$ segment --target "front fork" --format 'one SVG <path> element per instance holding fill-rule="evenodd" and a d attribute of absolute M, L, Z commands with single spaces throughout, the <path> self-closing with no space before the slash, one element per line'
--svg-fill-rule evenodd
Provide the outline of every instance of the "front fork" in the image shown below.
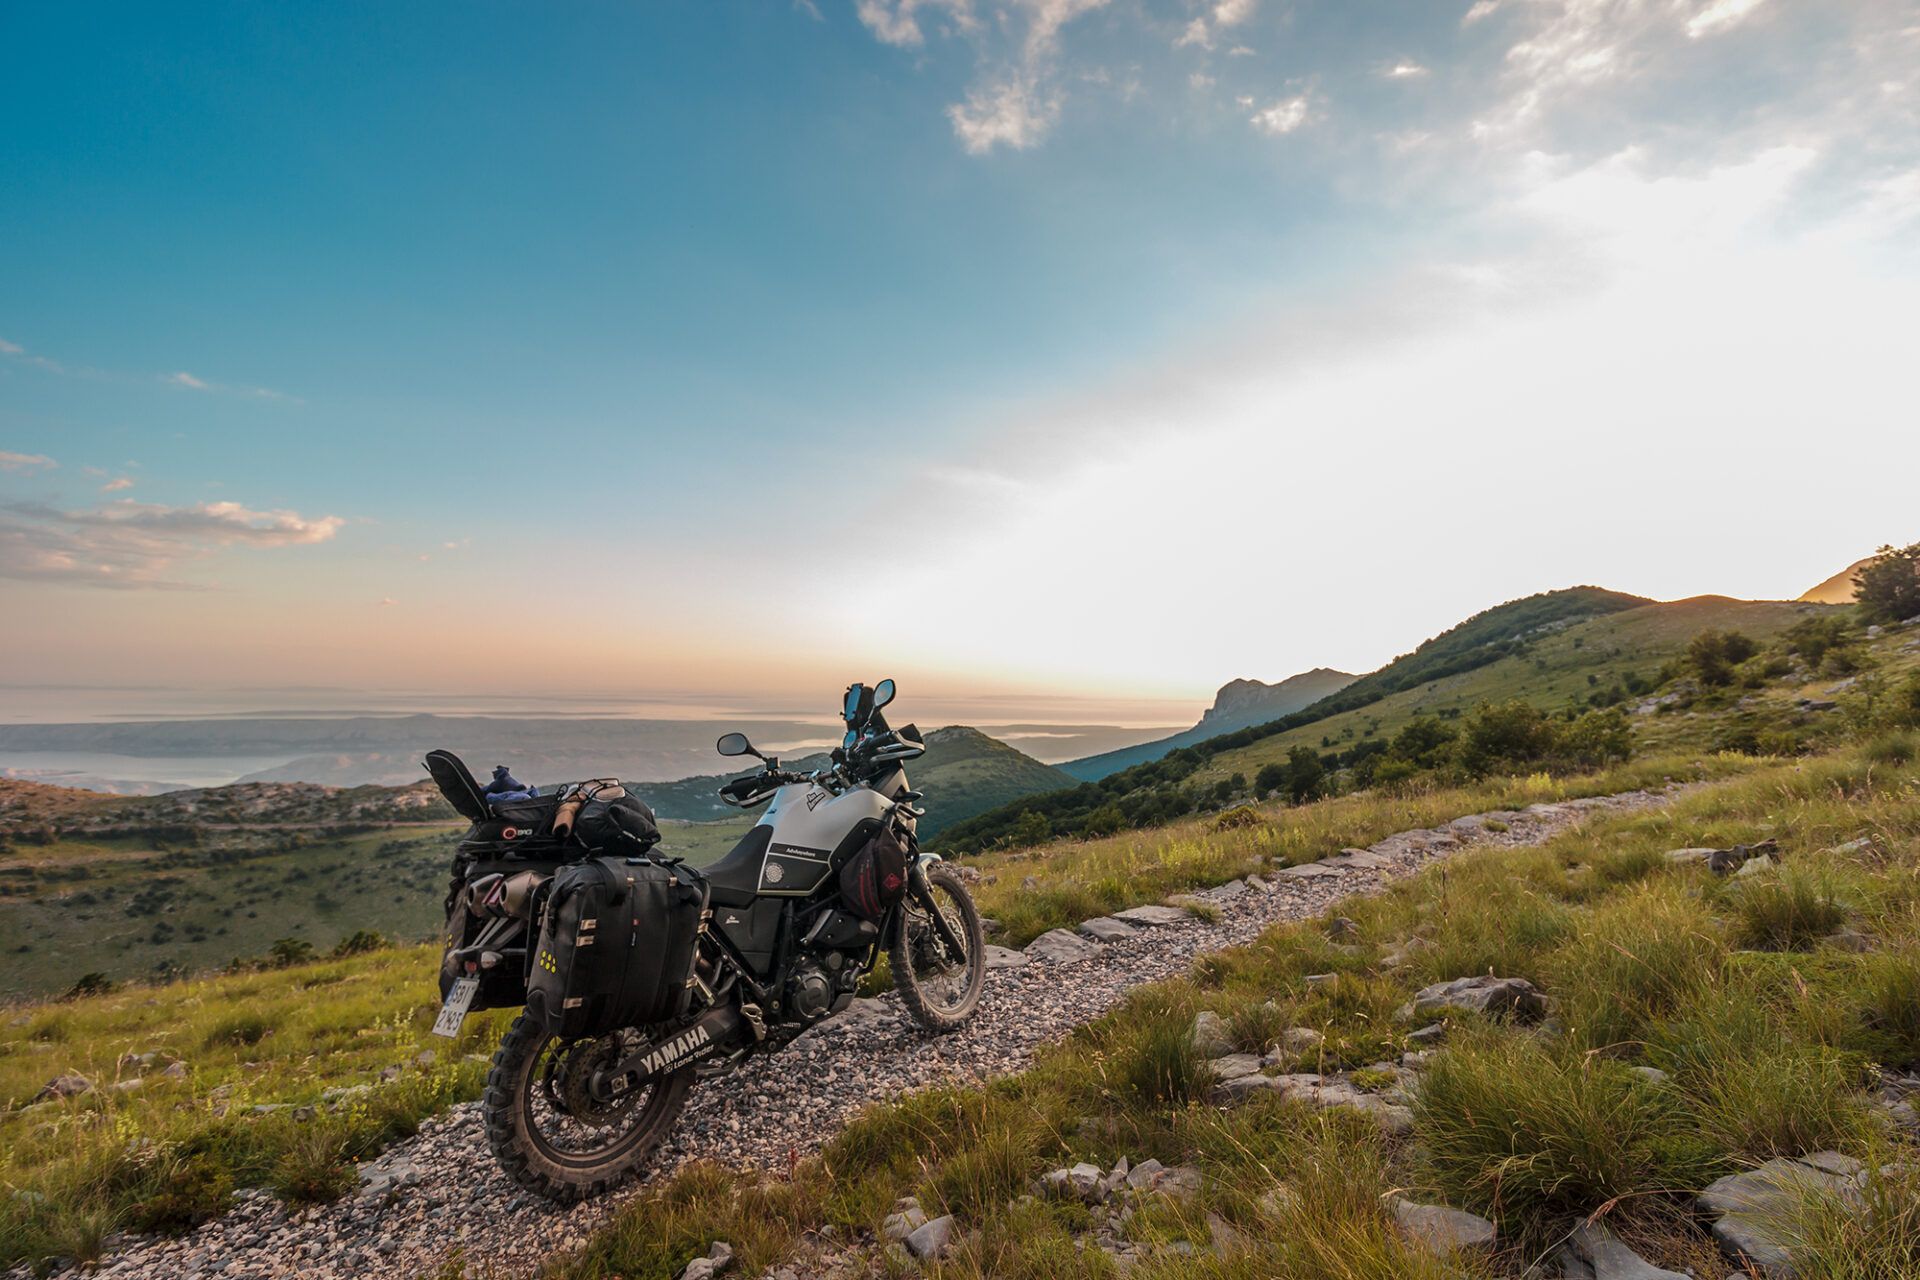
<path fill-rule="evenodd" d="M 928 867 L 941 861 L 938 854 L 916 852 L 908 870 L 908 892 L 926 911 L 931 919 L 934 930 L 953 963 L 964 964 L 968 960 L 966 943 L 957 933 L 935 899 L 927 874 Z"/>

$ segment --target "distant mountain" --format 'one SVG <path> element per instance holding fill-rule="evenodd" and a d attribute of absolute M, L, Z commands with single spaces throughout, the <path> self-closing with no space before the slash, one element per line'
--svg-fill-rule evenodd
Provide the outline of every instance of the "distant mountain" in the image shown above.
<path fill-rule="evenodd" d="M 1249 679 L 1236 679 L 1218 689 L 1214 703 L 1193 728 L 1168 737 L 1064 763 L 1058 767 L 1080 781 L 1093 781 L 1131 766 L 1159 759 L 1170 751 L 1224 734 L 1282 718 L 1338 692 L 1356 680 L 1356 676 L 1327 668 L 1316 668 L 1273 684 Z"/>
<path fill-rule="evenodd" d="M 1858 561 L 1800 595 L 1797 600 L 1804 602 L 1845 605 L 1854 603 L 1856 593 L 1855 574 L 1872 562 L 1873 556 Z"/>
<path fill-rule="evenodd" d="M 929 838 L 948 827 L 1019 798 L 1075 785 L 1076 779 L 1059 768 L 1049 766 L 971 727 L 951 726 L 926 733 L 927 754 L 905 765 L 912 787 L 925 792 L 927 815 L 919 824 L 922 838 Z M 697 776 L 669 783 L 647 783 L 634 786 L 662 818 L 703 821 L 732 817 L 740 812 L 719 802 L 716 791 L 725 782 L 747 771 Z M 806 771 L 826 764 L 826 754 L 782 760 L 782 767 Z"/>

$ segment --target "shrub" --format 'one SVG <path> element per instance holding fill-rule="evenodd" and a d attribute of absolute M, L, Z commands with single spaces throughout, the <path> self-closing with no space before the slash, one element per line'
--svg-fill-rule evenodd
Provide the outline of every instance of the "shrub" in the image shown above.
<path fill-rule="evenodd" d="M 274 941 L 269 948 L 269 961 L 275 967 L 288 967 L 310 961 L 314 958 L 315 949 L 312 943 L 302 939 L 283 937 Z"/>
<path fill-rule="evenodd" d="M 1632 739 L 1630 723 L 1626 714 L 1617 708 L 1590 711 L 1580 716 L 1560 732 L 1556 753 L 1565 762 L 1576 767 L 1594 769 L 1629 759 L 1632 754 Z"/>
<path fill-rule="evenodd" d="M 1247 805 L 1240 805 L 1221 813 L 1214 818 L 1212 824 L 1214 830 L 1221 831 L 1269 826 L 1268 820 L 1255 809 Z"/>
<path fill-rule="evenodd" d="M 273 1030 L 273 1021 L 261 1013 L 243 1012 L 226 1017 L 216 1023 L 208 1030 L 204 1043 L 210 1048 L 226 1045 L 240 1045 L 249 1046 L 257 1044 Z"/>
<path fill-rule="evenodd" d="M 283 1149 L 272 1167 L 271 1184 L 282 1197 L 295 1202 L 322 1203 L 337 1199 L 353 1187 L 357 1177 L 347 1156 L 346 1136 L 329 1124 L 314 1121 L 297 1131 Z"/>
<path fill-rule="evenodd" d="M 1920 615 L 1920 542 L 1900 549 L 1884 545 L 1874 558 L 1855 574 L 1856 598 L 1863 616 L 1870 621 L 1885 622 L 1898 621 Z"/>
<path fill-rule="evenodd" d="M 381 934 L 375 931 L 362 929 L 340 940 L 332 950 L 332 956 L 337 958 L 366 953 L 382 949 L 389 945 L 388 940 Z"/>
<path fill-rule="evenodd" d="M 1545 713 L 1523 700 L 1513 699 L 1501 704 L 1481 703 L 1463 722 L 1457 749 L 1458 763 L 1472 775 L 1483 775 L 1501 766 L 1532 762 L 1550 755 L 1557 745 L 1557 730 Z"/>
<path fill-rule="evenodd" d="M 1732 682 L 1735 666 L 1754 656 L 1758 647 L 1752 639 L 1737 631 L 1718 631 L 1710 629 L 1700 632 L 1690 641 L 1687 651 L 1687 660 L 1699 682 L 1706 687 L 1724 686 Z"/>
<path fill-rule="evenodd" d="M 63 999 L 70 1000 L 111 993 L 117 985 L 106 974 L 96 971 L 91 971 L 82 975 L 65 994 Z"/>

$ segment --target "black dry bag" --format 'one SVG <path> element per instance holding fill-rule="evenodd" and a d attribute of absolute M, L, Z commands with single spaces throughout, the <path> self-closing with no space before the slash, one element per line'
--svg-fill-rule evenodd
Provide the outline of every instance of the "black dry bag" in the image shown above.
<path fill-rule="evenodd" d="M 535 957 L 527 983 L 526 1009 L 555 1035 L 564 1039 L 603 1035 L 623 1027 L 643 1027 L 680 1016 L 687 1009 L 698 933 L 707 903 L 705 882 L 690 874 L 640 858 L 593 858 L 560 868 L 552 880 Z"/>

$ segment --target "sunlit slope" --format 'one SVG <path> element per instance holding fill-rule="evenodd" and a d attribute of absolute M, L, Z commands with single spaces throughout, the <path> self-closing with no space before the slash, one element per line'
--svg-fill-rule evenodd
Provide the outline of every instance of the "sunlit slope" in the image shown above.
<path fill-rule="evenodd" d="M 1210 780 L 1243 772 L 1251 777 L 1264 764 L 1284 760 L 1291 748 L 1343 746 L 1366 737 L 1389 738 L 1417 715 L 1461 714 L 1481 702 L 1520 698 L 1544 708 L 1558 709 L 1579 703 L 1632 674 L 1651 679 L 1663 665 L 1682 654 L 1690 640 L 1704 629 L 1737 630 L 1759 641 L 1770 638 L 1822 607 L 1798 602 L 1739 601 L 1717 595 L 1666 603 L 1656 603 L 1592 619 L 1532 639 L 1523 650 L 1472 670 L 1440 677 L 1390 695 L 1370 705 L 1338 713 L 1215 757 L 1197 777 Z M 1683 725 L 1662 723 L 1663 717 L 1636 718 L 1647 744 L 1684 738 Z"/>

